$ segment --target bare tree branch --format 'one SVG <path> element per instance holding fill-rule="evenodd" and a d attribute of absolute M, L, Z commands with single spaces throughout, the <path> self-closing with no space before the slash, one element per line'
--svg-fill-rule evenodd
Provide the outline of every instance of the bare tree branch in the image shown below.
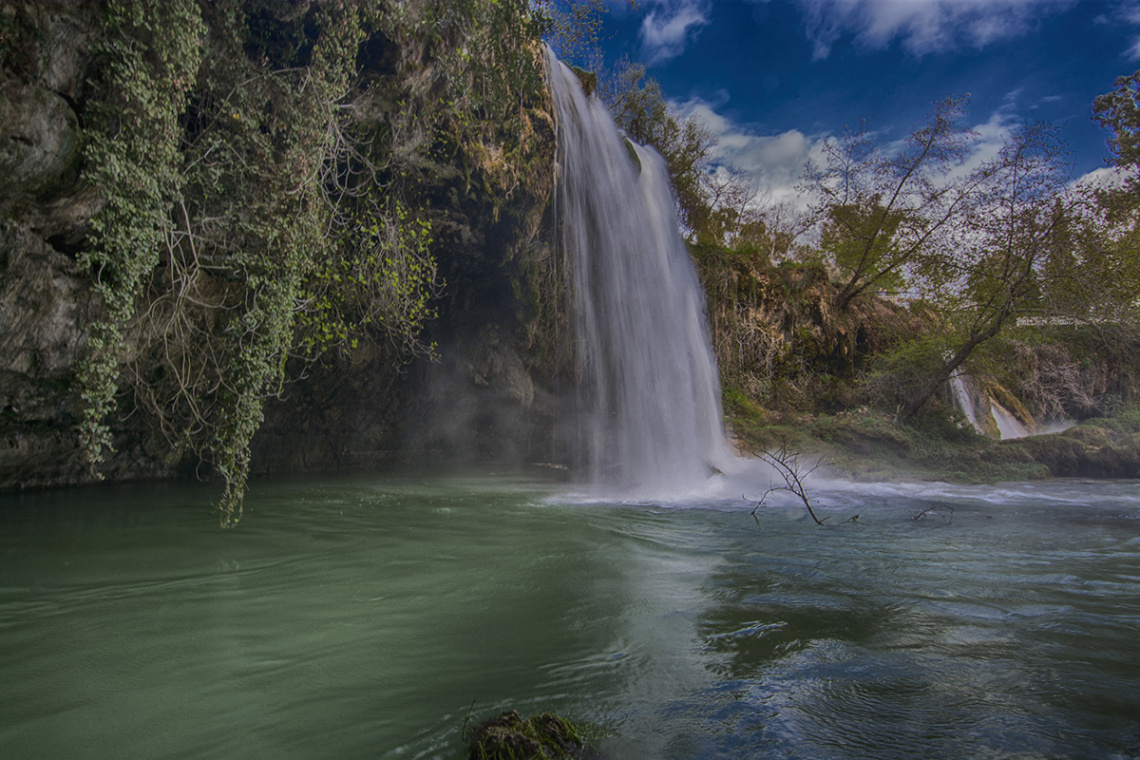
<path fill-rule="evenodd" d="M 789 450 L 785 442 L 776 451 L 753 453 L 757 458 L 773 467 L 783 480 L 785 485 L 769 487 L 757 502 L 751 514 L 756 519 L 756 513 L 764 503 L 768 496 L 777 491 L 789 491 L 801 500 L 814 522 L 819 525 L 826 524 L 815 513 L 803 481 L 814 472 L 823 463 L 823 457 L 819 458 L 809 467 L 801 463 L 801 452 Z"/>

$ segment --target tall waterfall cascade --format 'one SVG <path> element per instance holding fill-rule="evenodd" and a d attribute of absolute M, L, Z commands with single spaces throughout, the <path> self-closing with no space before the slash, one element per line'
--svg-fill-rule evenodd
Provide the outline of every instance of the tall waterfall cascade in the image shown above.
<path fill-rule="evenodd" d="M 588 411 L 582 434 L 592 484 L 640 497 L 671 497 L 699 490 L 713 471 L 730 458 L 722 424 L 719 381 L 711 343 L 703 291 L 680 231 L 665 163 L 655 151 L 628 143 L 598 98 L 585 95 L 575 74 L 548 51 L 548 70 L 555 104 L 558 141 L 558 187 L 555 204 L 575 302 L 578 358 L 582 372 L 584 405 Z"/>

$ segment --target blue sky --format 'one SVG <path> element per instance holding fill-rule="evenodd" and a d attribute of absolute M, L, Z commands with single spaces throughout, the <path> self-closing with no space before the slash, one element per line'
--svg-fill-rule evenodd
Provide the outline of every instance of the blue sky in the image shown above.
<path fill-rule="evenodd" d="M 884 144 L 902 138 L 929 113 L 932 102 L 948 94 L 971 94 L 966 125 L 980 132 L 979 155 L 995 151 L 1011 125 L 1027 120 L 1046 120 L 1064 127 L 1076 177 L 1105 166 L 1107 133 L 1090 120 L 1093 97 L 1112 89 L 1114 78 L 1140 69 L 1140 0 L 639 0 L 636 10 L 612 0 L 601 45 L 608 64 L 624 55 L 645 65 L 678 111 L 701 119 L 718 138 L 716 160 L 750 174 L 773 200 L 791 200 L 802 165 L 822 141 L 863 120 Z"/>

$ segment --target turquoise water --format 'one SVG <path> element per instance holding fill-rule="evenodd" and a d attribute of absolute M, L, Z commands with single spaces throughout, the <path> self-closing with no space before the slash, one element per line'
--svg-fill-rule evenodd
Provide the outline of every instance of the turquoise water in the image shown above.
<path fill-rule="evenodd" d="M 253 483 L 240 527 L 221 532 L 206 506 L 213 492 L 189 486 L 118 487 L 0 497 L 0 758 L 461 758 L 463 727 L 510 708 L 527 714 L 551 709 L 603 727 L 602 753 L 615 758 L 1140 758 L 1140 483 L 1059 482 L 992 487 L 813 485 L 816 504 L 832 525 L 816 527 L 792 501 L 777 501 L 751 516 L 752 503 L 729 493 L 756 492 L 755 484 L 733 482 L 685 504 L 630 504 L 574 495 L 544 476 L 507 472 L 460 476 L 378 476 Z"/>

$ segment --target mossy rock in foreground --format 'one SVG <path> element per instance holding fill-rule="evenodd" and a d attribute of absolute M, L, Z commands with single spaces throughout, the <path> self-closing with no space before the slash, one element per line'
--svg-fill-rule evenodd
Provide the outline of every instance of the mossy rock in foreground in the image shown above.
<path fill-rule="evenodd" d="M 464 739 L 470 745 L 469 760 L 531 760 L 581 758 L 594 758 L 598 756 L 587 747 L 582 729 L 564 718 L 548 713 L 533 716 L 524 720 L 516 710 L 505 712 L 478 725 L 466 733 Z"/>

